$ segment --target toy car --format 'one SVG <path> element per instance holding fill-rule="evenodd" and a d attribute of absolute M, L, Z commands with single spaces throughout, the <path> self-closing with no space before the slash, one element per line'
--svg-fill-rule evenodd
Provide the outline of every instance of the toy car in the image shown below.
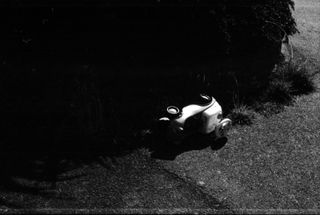
<path fill-rule="evenodd" d="M 212 97 L 204 94 L 200 94 L 200 96 L 191 104 L 184 107 L 180 110 L 177 106 L 168 106 L 166 112 L 166 116 L 160 118 L 158 122 L 162 125 L 162 128 L 165 133 L 166 138 L 176 144 L 182 143 L 182 140 L 195 133 L 198 132 L 205 135 L 211 135 L 215 141 L 221 138 L 225 138 L 228 130 L 231 126 L 231 120 L 227 118 L 223 118 L 222 109 L 218 102 Z"/>

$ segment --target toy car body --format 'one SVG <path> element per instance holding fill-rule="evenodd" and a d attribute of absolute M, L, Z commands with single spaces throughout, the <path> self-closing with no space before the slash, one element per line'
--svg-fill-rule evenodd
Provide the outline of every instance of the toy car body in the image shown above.
<path fill-rule="evenodd" d="M 199 99 L 193 104 L 188 105 L 182 108 L 181 112 L 177 106 L 171 106 L 167 107 L 167 116 L 160 118 L 159 121 L 167 123 L 166 130 L 166 134 L 167 138 L 175 143 L 180 143 L 183 139 L 192 134 L 196 132 L 203 134 L 209 134 L 213 136 L 215 140 L 226 136 L 227 132 L 231 125 L 231 120 L 227 118 L 222 118 L 222 109 L 218 102 L 212 97 L 200 93 Z"/>

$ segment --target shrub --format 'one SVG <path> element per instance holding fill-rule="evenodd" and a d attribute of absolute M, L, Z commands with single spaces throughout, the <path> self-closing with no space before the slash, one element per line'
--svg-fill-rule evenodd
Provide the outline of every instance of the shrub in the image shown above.
<path fill-rule="evenodd" d="M 270 81 L 269 85 L 267 89 L 267 97 L 272 101 L 280 103 L 285 103 L 289 101 L 291 96 L 305 94 L 313 92 L 315 90 L 315 86 L 313 80 L 313 75 L 311 75 L 306 67 L 302 65 L 292 62 L 286 62 L 276 66 L 273 72 L 270 77 Z"/>
<path fill-rule="evenodd" d="M 264 96 L 266 101 L 269 101 L 281 104 L 288 104 L 291 102 L 292 98 L 292 93 L 291 89 L 292 87 L 291 83 L 285 80 L 277 79 L 273 79 L 275 80 L 271 80 L 267 89 Z"/>
<path fill-rule="evenodd" d="M 259 112 L 257 113 L 261 114 L 266 117 L 269 117 L 270 115 L 279 113 L 284 109 L 284 105 L 278 103 L 270 102 L 261 103 L 257 102 L 257 103 L 253 105 L 256 112 Z"/>
<path fill-rule="evenodd" d="M 228 115 L 228 116 L 232 121 L 234 125 L 251 125 L 253 122 L 254 117 L 255 119 L 255 114 L 253 110 L 247 106 L 245 105 L 239 105 L 232 109 L 231 111 Z"/>
<path fill-rule="evenodd" d="M 292 64 L 287 65 L 288 69 L 286 71 L 286 78 L 292 85 L 292 94 L 294 95 L 298 95 L 307 94 L 313 92 L 315 89 L 315 85 L 312 79 L 313 77 L 308 71 L 306 67 L 303 66 L 301 67 L 298 65 L 292 63 Z"/>
<path fill-rule="evenodd" d="M 291 12 L 294 8 L 294 0 L 263 0 L 261 1 L 253 1 L 256 3 L 251 3 L 256 18 L 256 22 L 260 24 L 259 28 L 264 35 L 268 38 L 272 40 L 276 40 L 281 41 L 284 33 L 288 35 L 293 34 L 297 32 L 296 24 Z"/>

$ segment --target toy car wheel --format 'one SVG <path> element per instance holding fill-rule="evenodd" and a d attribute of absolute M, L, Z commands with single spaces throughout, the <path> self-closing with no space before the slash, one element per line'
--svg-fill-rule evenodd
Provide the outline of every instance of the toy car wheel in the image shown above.
<path fill-rule="evenodd" d="M 231 122 L 232 124 L 231 120 L 226 118 L 227 119 L 223 119 L 216 128 L 215 130 L 215 134 L 217 138 L 223 137 L 227 136 L 227 133 L 231 127 Z"/>
<path fill-rule="evenodd" d="M 200 94 L 200 98 L 203 102 L 204 103 L 210 103 L 212 101 L 212 97 L 209 96 L 205 94 Z"/>
<path fill-rule="evenodd" d="M 197 95 L 192 102 L 196 104 L 201 106 L 205 106 L 209 105 L 212 101 L 213 98 L 212 97 L 205 94 L 199 94 L 201 95 Z"/>
<path fill-rule="evenodd" d="M 167 107 L 167 113 L 169 118 L 172 119 L 176 118 L 180 115 L 180 111 L 178 107 L 174 106 L 171 106 Z"/>

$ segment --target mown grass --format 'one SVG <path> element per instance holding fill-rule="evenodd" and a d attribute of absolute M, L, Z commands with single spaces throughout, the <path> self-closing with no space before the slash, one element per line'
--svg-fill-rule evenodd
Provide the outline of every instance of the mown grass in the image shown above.
<path fill-rule="evenodd" d="M 218 153 L 224 164 L 227 175 L 229 181 L 236 180 L 243 189 L 243 193 L 238 196 L 229 196 L 232 198 L 236 208 L 251 208 L 268 209 L 273 208 L 308 209 L 317 207 L 319 198 L 318 191 L 320 187 L 317 179 L 318 175 L 317 165 L 319 149 L 318 145 L 319 131 L 319 106 L 318 101 L 319 93 L 306 96 L 298 97 L 293 101 L 294 105 L 284 107 L 282 112 L 270 116 L 256 121 L 254 125 L 250 126 L 237 127 L 230 133 L 228 145 Z M 248 195 L 244 195 L 247 191 Z"/>

